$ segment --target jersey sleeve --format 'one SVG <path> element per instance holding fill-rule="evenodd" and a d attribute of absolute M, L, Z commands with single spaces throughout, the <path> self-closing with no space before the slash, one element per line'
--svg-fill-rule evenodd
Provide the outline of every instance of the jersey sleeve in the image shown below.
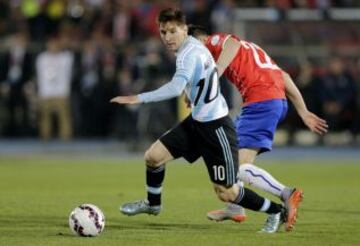
<path fill-rule="evenodd" d="M 184 89 L 186 85 L 187 81 L 182 77 L 174 77 L 172 80 L 164 85 L 157 89 L 152 91 L 139 94 L 138 95 L 139 98 L 142 103 L 154 102 L 161 101 L 175 97 L 180 95 Z"/>
<path fill-rule="evenodd" d="M 216 34 L 210 35 L 206 41 L 205 45 L 209 50 L 216 61 L 220 55 L 224 45 L 227 39 L 231 37 L 233 35 L 228 34 L 218 33 Z"/>
<path fill-rule="evenodd" d="M 160 101 L 175 97 L 180 95 L 185 88 L 187 84 L 192 79 L 195 69 L 195 59 L 193 55 L 192 56 L 189 51 L 188 56 L 186 53 L 178 57 L 176 63 L 176 71 L 171 81 L 159 88 L 153 91 L 148 92 L 139 94 L 138 96 L 141 102 L 145 103 L 152 102 Z"/>

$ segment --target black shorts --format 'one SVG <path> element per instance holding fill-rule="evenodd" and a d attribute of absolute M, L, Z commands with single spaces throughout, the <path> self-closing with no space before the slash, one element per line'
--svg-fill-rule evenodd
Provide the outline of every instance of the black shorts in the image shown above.
<path fill-rule="evenodd" d="M 200 157 L 203 157 L 207 167 L 212 182 L 226 186 L 230 186 L 236 182 L 236 178 L 238 167 L 238 153 L 236 135 L 233 123 L 230 117 L 227 116 L 210 122 L 199 122 L 194 120 L 191 115 L 176 126 L 164 134 L 160 139 L 160 140 L 170 152 L 174 158 L 184 157 L 188 162 L 192 163 Z"/>

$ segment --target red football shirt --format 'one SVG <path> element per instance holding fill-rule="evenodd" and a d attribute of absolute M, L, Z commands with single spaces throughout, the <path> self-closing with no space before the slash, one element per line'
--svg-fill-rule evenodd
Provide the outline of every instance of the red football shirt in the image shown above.
<path fill-rule="evenodd" d="M 245 105 L 253 102 L 257 102 L 274 99 L 285 99 L 285 89 L 284 80 L 282 75 L 282 71 L 268 55 L 260 47 L 253 43 L 241 40 L 235 36 L 229 34 L 217 33 L 217 34 L 210 35 L 205 44 L 212 54 L 216 62 L 217 61 L 222 50 L 224 42 L 231 37 L 241 42 L 241 45 L 235 57 L 224 72 L 224 74 L 237 88 L 241 94 Z"/>

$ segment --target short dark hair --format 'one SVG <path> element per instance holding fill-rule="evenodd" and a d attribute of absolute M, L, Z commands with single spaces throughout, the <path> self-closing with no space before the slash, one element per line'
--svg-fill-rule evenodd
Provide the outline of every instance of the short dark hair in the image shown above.
<path fill-rule="evenodd" d="M 190 35 L 196 37 L 202 35 L 209 35 L 209 34 L 204 26 L 191 24 L 188 24 L 188 35 Z"/>
<path fill-rule="evenodd" d="M 186 24 L 186 17 L 184 13 L 180 10 L 171 8 L 168 8 L 161 11 L 158 16 L 158 24 L 167 22 L 174 21 L 180 24 Z"/>

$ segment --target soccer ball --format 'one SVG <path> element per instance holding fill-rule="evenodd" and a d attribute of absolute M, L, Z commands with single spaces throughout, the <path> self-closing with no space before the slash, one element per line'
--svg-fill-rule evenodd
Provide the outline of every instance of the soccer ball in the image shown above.
<path fill-rule="evenodd" d="M 105 218 L 103 212 L 96 206 L 92 204 L 82 204 L 74 209 L 69 216 L 69 226 L 72 232 L 78 236 L 89 237 L 98 236 L 103 230 L 105 226 Z"/>

